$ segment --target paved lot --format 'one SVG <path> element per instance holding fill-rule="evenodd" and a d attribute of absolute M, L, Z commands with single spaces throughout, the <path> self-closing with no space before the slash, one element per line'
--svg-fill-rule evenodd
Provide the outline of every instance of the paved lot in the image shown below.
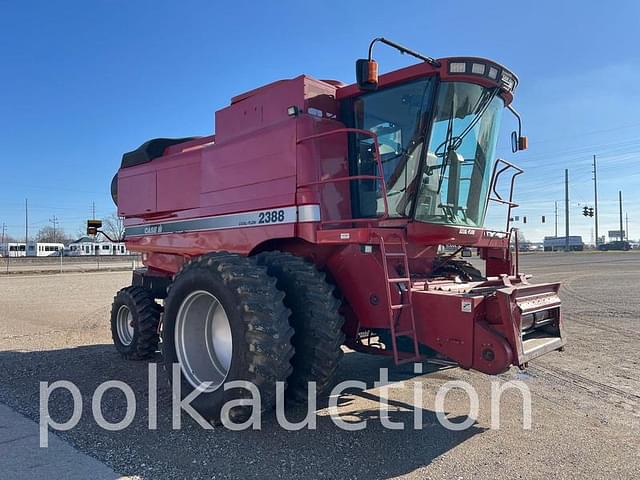
<path fill-rule="evenodd" d="M 48 448 L 34 448 L 34 444 L 38 442 L 39 434 L 38 425 L 0 403 L 0 443 L 3 447 L 4 454 L 0 456 L 0 469 L 3 478 L 47 478 L 52 476 L 53 472 L 64 472 L 64 480 L 84 480 L 90 478 L 94 480 L 112 480 L 121 477 L 97 460 L 76 450 L 67 443 L 53 436 L 49 439 Z"/>
<path fill-rule="evenodd" d="M 158 430 L 147 431 L 147 363 L 125 362 L 113 350 L 107 323 L 109 307 L 114 292 L 129 282 L 130 272 L 0 277 L 0 402 L 38 422 L 38 382 L 64 379 L 74 381 L 83 393 L 83 416 L 77 427 L 58 436 L 121 474 L 149 478 L 470 478 L 640 478 L 640 254 L 632 253 L 527 255 L 522 258 L 523 270 L 535 275 L 534 281 L 564 281 L 562 293 L 569 343 L 564 353 L 553 353 L 533 363 L 525 374 L 514 369 L 500 376 L 500 380 L 519 379 L 527 383 L 533 394 L 533 429 L 523 430 L 520 395 L 514 391 L 505 393 L 502 401 L 501 430 L 490 430 L 490 378 L 477 373 L 425 365 L 425 374 L 418 377 L 424 395 L 423 430 L 413 430 L 413 378 L 410 366 L 390 368 L 391 379 L 405 386 L 391 389 L 391 419 L 406 422 L 406 430 L 388 430 L 381 427 L 378 408 L 379 389 L 372 388 L 380 367 L 391 366 L 387 360 L 347 352 L 339 374 L 341 379 L 362 379 L 370 386 L 365 392 L 354 391 L 342 396 L 340 410 L 347 420 L 367 419 L 367 429 L 352 433 L 335 427 L 320 404 L 317 431 L 284 432 L 272 416 L 265 416 L 261 431 L 232 432 L 222 429 L 204 430 L 184 416 L 182 431 L 170 429 L 170 392 L 164 381 L 159 382 Z M 91 414 L 91 396 L 101 381 L 120 379 L 134 387 L 139 410 L 133 423 L 122 432 L 106 432 L 97 426 Z M 457 433 L 443 428 L 434 417 L 435 390 L 449 380 L 470 381 L 480 393 L 480 415 L 475 425 Z M 452 390 L 444 406 L 450 418 L 463 421 L 470 405 L 465 394 Z M 115 421 L 123 417 L 124 396 L 112 391 L 105 394 L 102 408 L 106 418 Z M 60 422 L 70 416 L 70 395 L 53 393 L 50 402 L 51 416 Z M 38 449 L 37 438 L 23 448 Z M 289 410 L 291 417 L 303 413 L 299 410 Z M 9 448 L 11 444 L 0 444 L 0 452 Z M 63 470 L 51 474 L 64 477 Z"/>

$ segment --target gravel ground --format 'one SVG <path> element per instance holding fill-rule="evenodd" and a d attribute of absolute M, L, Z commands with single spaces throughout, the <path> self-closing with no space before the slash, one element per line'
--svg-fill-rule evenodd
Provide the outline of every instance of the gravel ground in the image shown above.
<path fill-rule="evenodd" d="M 130 282 L 130 272 L 118 272 L 0 277 L 0 401 L 38 421 L 38 381 L 72 380 L 80 389 L 84 398 L 83 418 L 75 429 L 58 434 L 78 449 L 102 461 L 120 473 L 143 478 L 417 478 L 449 479 L 578 478 L 640 478 L 640 253 L 535 254 L 522 256 L 522 270 L 535 275 L 534 281 L 561 281 L 568 340 L 566 351 L 553 353 L 534 361 L 526 373 L 513 369 L 498 378 L 499 382 L 514 379 L 525 381 L 532 391 L 533 424 L 530 430 L 523 429 L 521 397 L 513 390 L 504 394 L 501 406 L 501 429 L 492 431 L 489 403 L 492 378 L 473 372 L 424 364 L 425 374 L 414 378 L 411 366 L 393 367 L 388 360 L 347 352 L 339 372 L 340 379 L 361 379 L 370 386 L 366 391 L 351 391 L 340 398 L 340 411 L 346 420 L 367 420 L 367 429 L 349 433 L 336 427 L 328 416 L 326 405 L 318 405 L 318 430 L 290 432 L 280 429 L 273 415 L 264 416 L 261 431 L 232 432 L 224 429 L 205 430 L 184 415 L 182 430 L 171 430 L 170 389 L 159 380 L 158 430 L 147 430 L 147 363 L 122 361 L 112 346 L 107 322 L 111 299 L 116 291 Z M 106 432 L 97 426 L 91 414 L 91 397 L 98 384 L 111 379 L 123 380 L 134 388 L 138 409 L 134 422 L 122 432 Z M 479 418 L 469 429 L 457 432 L 444 429 L 435 418 L 434 399 L 437 388 L 450 380 L 467 380 L 480 392 Z M 380 389 L 372 388 L 381 367 L 388 367 L 396 388 L 391 389 L 390 419 L 406 423 L 405 430 L 388 430 L 381 426 L 378 407 Z M 451 420 L 463 421 L 468 412 L 469 400 L 461 391 L 451 391 L 444 406 Z M 124 396 L 112 390 L 105 394 L 102 409 L 106 418 L 115 421 L 123 418 Z M 61 422 L 70 416 L 70 396 L 60 391 L 50 396 L 51 417 Z M 412 429 L 415 380 L 423 391 L 422 430 Z M 290 417 L 303 414 L 302 409 L 289 410 Z M 52 472 L 52 476 L 64 477 L 64 472 Z"/>

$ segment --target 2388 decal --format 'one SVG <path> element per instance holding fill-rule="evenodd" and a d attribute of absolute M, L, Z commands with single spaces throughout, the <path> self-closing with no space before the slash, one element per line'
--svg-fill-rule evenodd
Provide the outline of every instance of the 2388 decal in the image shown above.
<path fill-rule="evenodd" d="M 263 212 L 259 212 L 258 222 L 259 224 L 270 223 L 274 223 L 283 222 L 285 219 L 285 211 L 282 209 L 278 210 Z"/>

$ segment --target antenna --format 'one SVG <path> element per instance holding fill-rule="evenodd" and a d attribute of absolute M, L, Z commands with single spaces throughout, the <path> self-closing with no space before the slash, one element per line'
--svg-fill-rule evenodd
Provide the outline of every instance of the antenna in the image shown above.
<path fill-rule="evenodd" d="M 371 61 L 372 59 L 372 50 L 375 43 L 379 42 L 387 45 L 398 50 L 402 54 L 407 54 L 424 61 L 436 67 L 440 67 L 440 63 L 438 61 L 431 57 L 426 56 L 412 50 L 387 39 L 383 37 L 377 37 L 370 43 L 368 51 L 368 60 Z"/>

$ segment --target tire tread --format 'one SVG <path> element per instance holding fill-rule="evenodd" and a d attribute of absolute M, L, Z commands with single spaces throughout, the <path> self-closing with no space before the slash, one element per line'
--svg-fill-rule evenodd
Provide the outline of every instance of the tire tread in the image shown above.
<path fill-rule="evenodd" d="M 284 303 L 292 312 L 289 321 L 295 332 L 292 340 L 296 354 L 292 357 L 293 373 L 289 379 L 287 394 L 290 399 L 300 402 L 306 401 L 308 395 L 307 382 L 315 380 L 318 395 L 325 393 L 332 384 L 339 362 L 343 355 L 341 346 L 344 342 L 345 336 L 342 329 L 345 320 L 339 312 L 341 304 L 335 293 L 336 287 L 328 282 L 325 273 L 318 270 L 314 264 L 290 253 L 278 251 L 262 252 L 257 257 L 258 263 L 267 267 L 267 273 L 277 279 L 276 286 L 285 293 Z"/>

